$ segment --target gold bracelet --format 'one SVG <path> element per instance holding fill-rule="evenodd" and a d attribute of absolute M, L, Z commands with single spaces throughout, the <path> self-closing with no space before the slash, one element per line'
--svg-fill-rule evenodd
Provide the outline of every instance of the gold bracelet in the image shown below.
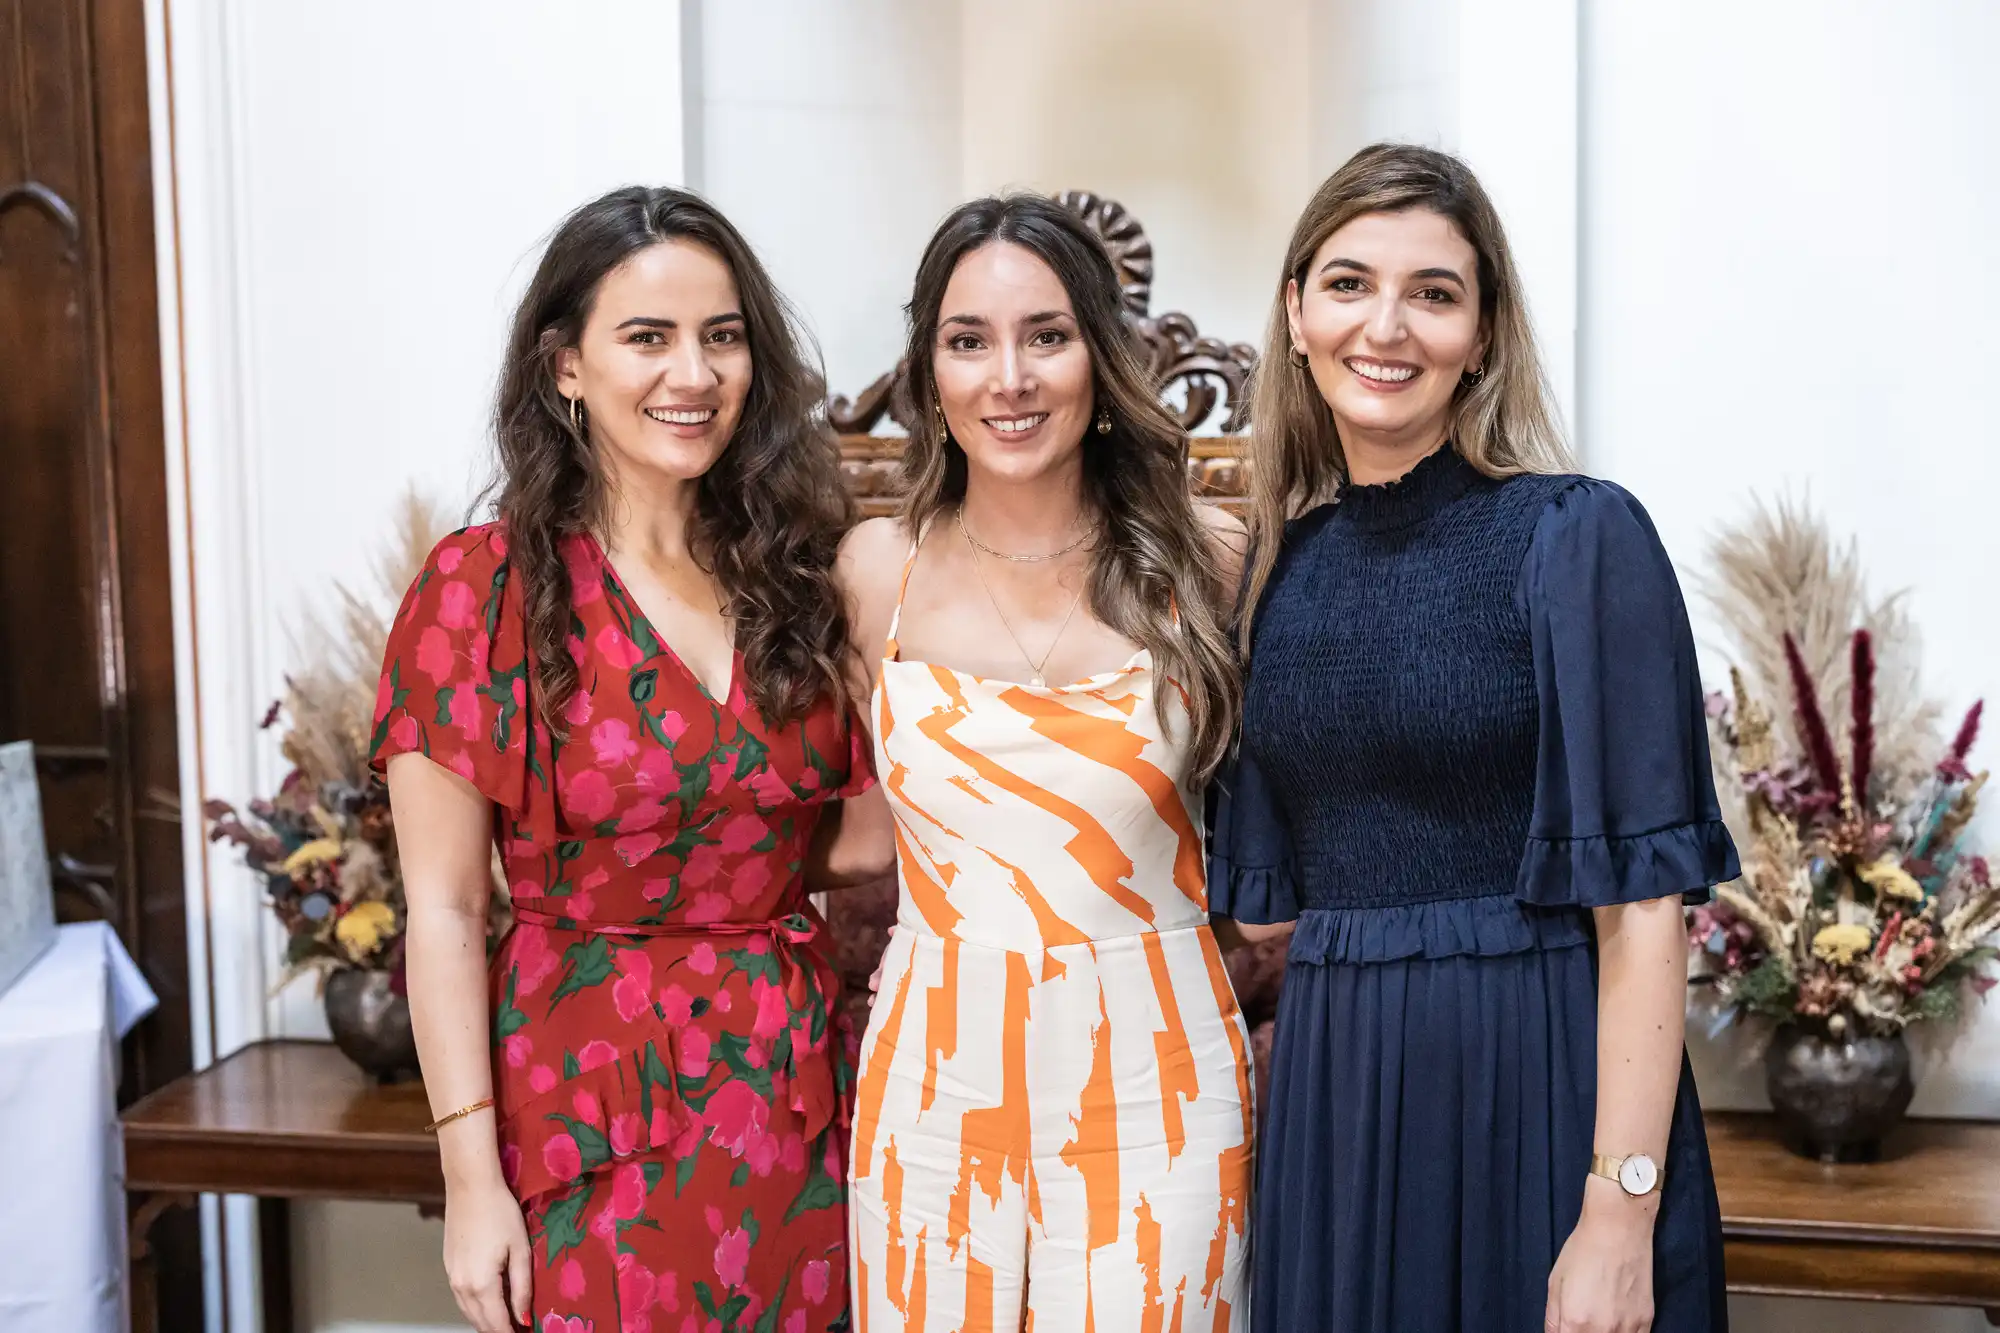
<path fill-rule="evenodd" d="M 433 1134 L 442 1127 L 461 1118 L 494 1105 L 493 1099 L 489 1097 L 464 1106 L 443 1116 L 424 1127 L 424 1132 Z"/>

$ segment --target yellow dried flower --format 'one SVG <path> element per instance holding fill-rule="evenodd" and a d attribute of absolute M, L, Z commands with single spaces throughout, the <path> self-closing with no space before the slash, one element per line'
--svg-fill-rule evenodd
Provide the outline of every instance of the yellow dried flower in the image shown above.
<path fill-rule="evenodd" d="M 1861 879 L 1879 894 L 1920 903 L 1925 895 L 1921 884 L 1893 859 L 1883 858 L 1861 868 L 1858 873 Z"/>
<path fill-rule="evenodd" d="M 1816 957 L 1839 966 L 1849 965 L 1870 947 L 1872 940 L 1871 933 L 1866 927 L 1856 924 L 1837 924 L 1825 927 L 1814 936 L 1812 948 Z"/>
<path fill-rule="evenodd" d="M 330 837 L 315 840 L 305 843 L 287 857 L 282 867 L 287 876 L 294 876 L 307 866 L 336 859 L 341 855 L 342 845 L 338 840 Z"/>
<path fill-rule="evenodd" d="M 1770 715 L 1763 705 L 1749 696 L 1741 672 L 1732 665 L 1730 673 L 1734 697 L 1739 770 L 1746 774 L 1768 770 L 1774 766 L 1775 758 Z"/>
<path fill-rule="evenodd" d="M 376 900 L 358 904 L 340 917 L 335 927 L 335 935 L 355 962 L 362 961 L 378 949 L 385 934 L 393 928 L 395 920 L 394 910 L 387 904 Z"/>

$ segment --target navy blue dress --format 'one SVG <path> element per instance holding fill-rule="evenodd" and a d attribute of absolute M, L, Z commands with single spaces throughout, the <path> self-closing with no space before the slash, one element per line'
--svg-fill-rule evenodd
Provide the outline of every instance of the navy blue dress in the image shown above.
<path fill-rule="evenodd" d="M 1579 1218 L 1594 1136 L 1597 986 L 1591 907 L 1685 895 L 1696 902 L 1739 869 L 1713 793 L 1696 658 L 1677 581 L 1645 511 L 1616 485 L 1574 476 L 1486 479 L 1447 446 L 1389 485 L 1353 488 L 1287 526 L 1279 565 L 1258 609 L 1239 754 L 1210 795 L 1210 879 L 1213 910 L 1252 924 L 1297 919 L 1277 1017 L 1252 1232 L 1252 1326 L 1260 1332 L 1541 1333 L 1549 1271 Z M 1702 1333 L 1727 1328 L 1719 1213 L 1695 1088 L 1684 1060 L 1655 1234 L 1656 1331 Z"/>

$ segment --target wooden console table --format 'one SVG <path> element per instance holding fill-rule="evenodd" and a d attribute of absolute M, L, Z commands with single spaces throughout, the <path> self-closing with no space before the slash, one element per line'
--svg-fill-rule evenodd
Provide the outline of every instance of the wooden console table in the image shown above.
<path fill-rule="evenodd" d="M 429 1112 L 420 1084 L 377 1087 L 327 1043 L 280 1041 L 254 1044 L 201 1072 L 160 1088 L 123 1115 L 128 1190 L 131 1196 L 134 1328 L 150 1333 L 155 1326 L 146 1232 L 164 1210 L 206 1192 L 253 1195 L 261 1199 L 266 1333 L 288 1333 L 292 1326 L 287 1199 L 317 1197 L 441 1205 L 444 1187 L 434 1140 L 421 1131 Z M 1776 1142 L 1768 1115 L 1713 1113 L 1707 1124 L 1722 1206 L 1729 1287 L 1735 1292 L 1979 1307 L 2000 1325 L 2000 1123 L 1913 1121 L 1892 1138 L 1884 1163 L 1830 1168 L 1793 1156 Z"/>
<path fill-rule="evenodd" d="M 121 1116 L 130 1204 L 133 1326 L 137 1333 L 153 1333 L 158 1324 L 147 1232 L 162 1213 L 203 1193 L 244 1194 L 259 1197 L 265 1333 L 290 1333 L 293 1326 L 288 1201 L 299 1197 L 398 1202 L 441 1208 L 444 1186 L 435 1140 L 421 1131 L 430 1116 L 421 1084 L 378 1087 L 327 1042 L 277 1041 L 253 1044 L 196 1074 L 177 1079 L 134 1104 Z"/>
<path fill-rule="evenodd" d="M 1717 1112 L 1707 1117 L 1708 1135 L 1721 1202 L 1729 1288 L 1732 1292 L 1978 1307 L 1992 1324 L 2000 1325 L 2000 1124 L 1968 1121 L 1912 1121 L 1889 1139 L 1882 1163 L 1827 1167 L 1791 1154 L 1776 1141 L 1769 1115 Z"/>

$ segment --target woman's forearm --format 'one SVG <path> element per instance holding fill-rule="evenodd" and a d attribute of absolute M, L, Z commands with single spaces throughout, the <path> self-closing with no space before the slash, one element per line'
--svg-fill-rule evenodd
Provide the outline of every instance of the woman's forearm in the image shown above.
<path fill-rule="evenodd" d="M 388 761 L 387 776 L 398 838 L 406 904 L 406 967 L 412 1026 L 434 1119 L 492 1097 L 492 1032 L 487 983 L 487 917 L 492 891 L 493 807 L 469 782 L 418 754 L 406 752 Z M 494 1184 L 500 1181 L 495 1112 L 482 1111 L 458 1118 L 438 1130 L 442 1166 L 449 1186 Z"/>
<path fill-rule="evenodd" d="M 409 909 L 406 958 L 411 1017 L 433 1118 L 492 1097 L 491 1028 L 487 998 L 485 905 L 475 913 L 467 907 L 413 904 Z M 495 1114 L 481 1112 L 452 1122 L 438 1131 L 441 1158 L 448 1186 L 490 1183 L 500 1177 Z"/>
<path fill-rule="evenodd" d="M 1683 1057 L 1687 943 L 1680 900 L 1672 898 L 1598 909 L 1595 914 L 1599 940 L 1598 1061 L 1595 1151 L 1618 1157 L 1644 1153 L 1663 1169 Z M 1641 1206 L 1648 1217 L 1658 1209 L 1658 1191 L 1642 1200 L 1627 1200 L 1614 1182 L 1592 1177 L 1584 1205 L 1589 1212 L 1593 1200 L 1629 1207 Z"/>
<path fill-rule="evenodd" d="M 809 848 L 804 873 L 807 889 L 814 893 L 877 882 L 896 870 L 893 818 L 881 788 L 875 787 L 832 805 L 821 816 Z"/>
<path fill-rule="evenodd" d="M 1293 926 L 1292 921 L 1269 924 L 1246 924 L 1223 915 L 1211 913 L 1210 924 L 1216 939 L 1226 952 L 1258 944 L 1287 933 Z"/>

